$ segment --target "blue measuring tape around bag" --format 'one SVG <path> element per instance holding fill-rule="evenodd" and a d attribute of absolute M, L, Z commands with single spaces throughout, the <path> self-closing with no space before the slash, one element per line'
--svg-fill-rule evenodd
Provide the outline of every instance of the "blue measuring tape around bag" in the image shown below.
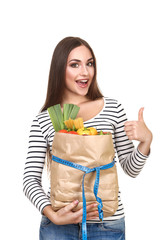
<path fill-rule="evenodd" d="M 94 187 L 94 194 L 98 203 L 100 204 L 98 206 L 99 218 L 102 222 L 103 220 L 103 209 L 102 211 L 103 206 L 101 198 L 100 198 L 97 196 L 99 184 L 100 170 L 103 170 L 108 169 L 113 167 L 115 163 L 115 162 L 114 158 L 113 161 L 111 163 L 101 166 L 93 168 L 89 168 L 72 162 L 65 160 L 62 159 L 53 155 L 52 156 L 52 160 L 58 163 L 74 168 L 84 172 L 82 183 L 82 190 L 83 208 L 82 226 L 82 238 L 83 240 L 87 240 L 87 230 L 86 219 L 87 215 L 86 208 L 86 202 L 84 186 L 84 181 L 86 174 L 96 171 L 96 177 Z"/>

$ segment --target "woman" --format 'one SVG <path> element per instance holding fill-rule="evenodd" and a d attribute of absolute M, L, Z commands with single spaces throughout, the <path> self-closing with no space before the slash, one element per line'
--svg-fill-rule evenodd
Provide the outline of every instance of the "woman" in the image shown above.
<path fill-rule="evenodd" d="M 41 178 L 47 151 L 51 153 L 52 144 L 55 131 L 54 130 L 48 113 L 47 108 L 60 102 L 62 109 L 64 103 L 72 103 L 78 105 L 80 109 L 78 116 L 83 117 L 85 127 L 95 127 L 99 130 L 112 132 L 114 147 L 118 155 L 119 161 L 125 173 L 132 177 L 136 177 L 140 172 L 149 154 L 150 149 L 150 145 L 152 141 L 152 134 L 145 124 L 143 117 L 143 107 L 139 112 L 138 121 L 127 121 L 126 115 L 122 106 L 117 100 L 103 97 L 97 85 L 96 76 L 96 60 L 93 51 L 86 41 L 79 38 L 71 37 L 67 37 L 60 42 L 55 49 L 51 63 L 49 78 L 47 95 L 46 100 L 41 112 L 35 118 L 31 127 L 29 147 L 24 176 L 24 191 L 26 195 L 39 210 L 43 214 L 40 229 L 40 240 L 59 239 L 64 240 L 81 239 L 81 235 L 82 209 L 76 212 L 71 211 L 78 205 L 77 199 L 55 213 L 52 209 L 50 201 L 50 190 L 46 196 L 41 185 Z M 118 209 L 114 215 L 106 218 L 101 223 L 98 218 L 98 211 L 93 210 L 97 203 L 87 206 L 87 229 L 88 239 L 96 240 L 105 239 L 125 239 L 125 223 L 123 206 L 121 202 L 120 191 L 119 194 L 119 204 Z M 131 140 L 139 140 L 138 148 L 135 149 Z"/>

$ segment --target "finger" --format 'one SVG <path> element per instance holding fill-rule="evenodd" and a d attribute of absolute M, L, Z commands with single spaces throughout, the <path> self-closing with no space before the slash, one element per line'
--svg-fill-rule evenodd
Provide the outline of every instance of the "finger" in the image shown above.
<path fill-rule="evenodd" d="M 124 129 L 126 133 L 130 131 L 132 131 L 136 128 L 135 127 L 134 125 L 128 125 L 127 127 L 126 125 Z"/>
<path fill-rule="evenodd" d="M 138 113 L 138 121 L 139 121 L 143 122 L 144 120 L 143 116 L 144 106 L 142 109 L 141 107 Z"/>
<path fill-rule="evenodd" d="M 100 217 L 91 217 L 86 220 L 97 220 L 98 222 L 99 218 Z"/>
<path fill-rule="evenodd" d="M 96 219 L 99 219 L 99 215 L 98 210 L 94 210 L 96 211 L 88 212 L 86 218 L 88 220 Z M 75 222 L 77 223 L 82 222 L 83 214 L 83 209 L 81 209 L 75 212 L 74 213 L 76 220 Z"/>
<path fill-rule="evenodd" d="M 129 140 L 133 140 L 135 132 L 133 127 L 131 127 L 130 130 L 125 130 L 127 136 Z"/>
<path fill-rule="evenodd" d="M 65 211 L 68 212 L 72 210 L 78 205 L 79 201 L 77 200 L 74 201 L 66 206 L 64 208 Z"/>
<path fill-rule="evenodd" d="M 97 208 L 98 204 L 96 203 L 92 203 L 94 204 L 91 204 L 86 207 L 86 211 L 88 212 L 94 209 L 95 208 Z"/>
<path fill-rule="evenodd" d="M 96 203 L 95 203 L 88 205 L 86 208 L 87 216 L 89 213 L 89 216 L 93 217 L 91 216 L 97 217 L 97 210 L 94 209 L 97 208 L 98 204 Z M 78 218 L 82 218 L 83 212 L 83 208 L 80 209 L 74 213 L 77 218 L 78 220 Z"/>
<path fill-rule="evenodd" d="M 132 126 L 136 124 L 136 121 L 129 121 L 125 122 L 124 126 L 127 127 L 128 126 Z"/>
<path fill-rule="evenodd" d="M 99 214 L 97 209 L 96 211 L 94 211 L 87 213 L 87 220 L 97 219 L 98 221 L 99 217 Z"/>
<path fill-rule="evenodd" d="M 131 134 L 126 136 L 129 138 L 127 139 L 131 140 L 135 140 L 134 136 Z"/>
<path fill-rule="evenodd" d="M 135 130 L 130 131 L 126 132 L 126 134 L 129 140 L 138 140 L 138 138 L 137 131 Z"/>
<path fill-rule="evenodd" d="M 126 132 L 127 137 L 129 138 L 130 136 L 134 136 L 133 135 L 132 131 L 127 131 L 129 132 Z"/>
<path fill-rule="evenodd" d="M 98 210 L 94 211 L 87 213 L 87 218 L 94 217 L 98 217 L 99 215 Z"/>
<path fill-rule="evenodd" d="M 99 220 L 99 217 L 97 216 L 90 216 L 89 218 L 88 216 L 86 220 L 94 220 L 92 219 L 96 220 Z"/>

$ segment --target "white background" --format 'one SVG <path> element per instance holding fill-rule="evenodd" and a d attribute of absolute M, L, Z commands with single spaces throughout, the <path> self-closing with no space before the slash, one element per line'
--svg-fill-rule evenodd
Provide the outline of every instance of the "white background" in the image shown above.
<path fill-rule="evenodd" d="M 135 179 L 129 178 L 118 165 L 120 187 L 122 192 L 122 200 L 125 206 L 126 222 L 126 240 L 159 239 L 159 218 L 160 212 L 159 201 L 160 165 L 159 161 L 160 137 L 160 112 L 159 104 L 160 98 L 158 82 L 160 78 L 160 8 L 159 1 L 137 0 L 132 1 L 82 0 L 77 1 L 73 0 L 52 0 L 12 1 L 6 0 L 0 3 L 0 67 L 1 95 L 1 172 L 0 176 L 1 204 L 0 216 L 2 221 L 1 226 L 1 236 L 6 239 L 38 240 L 39 225 L 41 216 L 38 211 L 23 194 L 22 182 L 24 165 L 27 151 L 28 139 L 31 122 L 42 106 L 45 100 L 50 63 L 53 51 L 57 43 L 66 36 L 78 36 L 85 39 L 92 47 L 97 58 L 98 68 L 98 80 L 100 88 L 105 96 L 116 98 L 123 104 L 129 120 L 137 120 L 139 108 L 145 106 L 144 118 L 148 126 L 152 131 L 154 136 L 150 157 L 140 175 Z M 45 173 L 43 180 L 45 189 L 47 189 L 48 180 Z"/>

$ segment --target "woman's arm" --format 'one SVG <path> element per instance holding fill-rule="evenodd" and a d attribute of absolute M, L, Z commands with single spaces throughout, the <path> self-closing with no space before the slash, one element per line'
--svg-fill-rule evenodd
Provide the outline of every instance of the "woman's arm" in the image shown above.
<path fill-rule="evenodd" d="M 38 120 L 38 115 L 33 121 L 31 126 L 29 138 L 28 150 L 24 171 L 23 186 L 23 190 L 25 194 L 32 203 L 37 207 L 40 212 L 42 212 L 43 208 L 48 205 L 51 204 L 49 199 L 42 187 L 42 183 L 41 182 L 42 178 L 42 174 L 44 166 L 45 159 L 47 148 L 47 142 L 44 137 Z"/>
<path fill-rule="evenodd" d="M 122 106 L 122 105 L 117 102 L 117 123 L 115 126 L 115 145 L 116 149 L 119 159 L 119 161 L 125 173 L 132 177 L 136 177 L 141 171 L 148 157 L 149 149 L 150 149 L 151 135 L 152 135 L 142 120 L 142 117 L 140 120 L 141 114 L 140 112 L 138 121 L 134 121 L 128 122 L 125 112 Z M 138 147 L 139 148 L 134 148 L 134 146 L 132 140 L 139 139 L 140 143 Z M 133 133 L 133 132 L 137 134 L 137 132 L 140 132 L 137 139 Z M 136 124 L 139 127 L 135 127 Z"/>

